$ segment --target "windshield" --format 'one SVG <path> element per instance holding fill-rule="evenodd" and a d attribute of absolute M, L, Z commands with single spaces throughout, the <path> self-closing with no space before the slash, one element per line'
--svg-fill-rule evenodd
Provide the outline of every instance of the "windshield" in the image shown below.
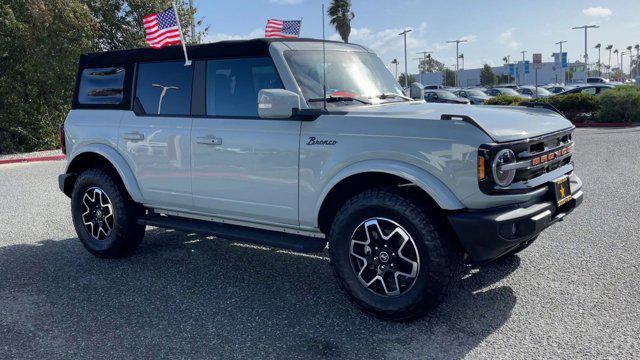
<path fill-rule="evenodd" d="M 326 76 L 327 96 L 346 98 L 375 98 L 385 94 L 394 94 L 403 95 L 402 89 L 396 81 L 393 76 L 376 55 L 364 52 L 326 51 Z M 285 51 L 284 56 L 306 100 L 323 98 L 323 52 L 319 50 Z M 388 97 L 392 101 L 405 101 L 401 98 Z M 321 106 L 321 104 L 310 102 L 310 106 Z"/>
<path fill-rule="evenodd" d="M 518 96 L 522 95 L 521 94 L 514 90 L 509 88 L 501 88 L 503 89 L 499 89 L 500 93 L 504 95 Z"/>
<path fill-rule="evenodd" d="M 453 93 L 445 91 L 436 92 L 436 94 L 442 99 L 457 99 L 457 98 Z"/>
<path fill-rule="evenodd" d="M 467 90 L 467 94 L 471 95 L 469 96 L 480 97 L 487 97 L 487 95 L 483 92 L 479 90 Z"/>
<path fill-rule="evenodd" d="M 546 96 L 551 95 L 551 92 L 544 88 L 540 87 L 538 87 L 537 92 L 538 95 L 542 95 Z M 535 90 L 534 91 L 535 93 Z"/>

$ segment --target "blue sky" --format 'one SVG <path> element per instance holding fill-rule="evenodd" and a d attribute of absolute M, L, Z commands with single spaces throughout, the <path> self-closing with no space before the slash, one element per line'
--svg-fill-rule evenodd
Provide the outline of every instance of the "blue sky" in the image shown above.
<path fill-rule="evenodd" d="M 584 33 L 570 28 L 587 24 L 596 24 L 602 27 L 589 32 L 589 59 L 597 59 L 597 50 L 593 49 L 596 43 L 612 44 L 621 51 L 628 46 L 640 43 L 640 0 L 593 1 L 559 0 L 518 1 L 490 0 L 449 0 L 445 1 L 409 0 L 352 0 L 352 6 L 356 16 L 352 23 L 351 42 L 362 44 L 374 49 L 387 64 L 395 57 L 403 61 L 403 46 L 401 37 L 396 35 L 405 28 L 413 28 L 408 40 L 409 64 L 410 71 L 415 71 L 418 62 L 414 60 L 417 51 L 434 51 L 435 58 L 448 64 L 455 64 L 455 45 L 447 45 L 445 41 L 463 38 L 470 41 L 461 45 L 467 68 L 477 67 L 485 63 L 499 65 L 505 55 L 511 55 L 511 59 L 522 59 L 521 50 L 528 50 L 527 59 L 531 60 L 531 53 L 542 52 L 544 61 L 550 61 L 552 52 L 558 51 L 557 41 L 566 40 L 565 48 L 569 53 L 569 61 L 580 59 L 584 51 Z M 266 18 L 291 19 L 303 18 L 302 36 L 318 38 L 322 35 L 321 0 L 246 0 L 240 1 L 194 0 L 205 23 L 210 26 L 208 41 L 262 37 Z M 327 24 L 327 38 L 338 39 L 337 33 Z M 608 61 L 604 49 L 602 55 L 604 64 Z M 628 67 L 628 56 L 625 61 Z"/>

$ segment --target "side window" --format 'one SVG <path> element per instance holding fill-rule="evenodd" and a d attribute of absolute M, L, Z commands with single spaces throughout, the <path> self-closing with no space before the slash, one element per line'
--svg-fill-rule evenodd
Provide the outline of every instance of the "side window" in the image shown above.
<path fill-rule="evenodd" d="M 242 59 L 208 60 L 207 65 L 206 98 L 206 109 L 208 115 L 225 116 L 258 116 L 257 100 L 259 89 L 280 89 L 284 88 L 270 58 L 248 58 Z"/>
<path fill-rule="evenodd" d="M 117 105 L 121 103 L 123 99 L 123 91 L 125 76 L 125 69 L 121 67 L 112 67 L 108 68 L 86 68 L 82 72 L 78 94 L 78 103 L 85 105 Z"/>
<path fill-rule="evenodd" d="M 596 88 L 594 87 L 588 87 L 590 88 L 585 88 L 580 91 L 580 93 L 585 94 L 595 95 L 596 93 Z"/>
<path fill-rule="evenodd" d="M 190 115 L 192 86 L 192 78 L 193 66 L 184 66 L 184 62 L 158 62 L 156 63 L 141 63 L 138 67 L 138 73 L 136 85 L 136 96 L 145 113 L 150 114 L 175 115 Z"/>

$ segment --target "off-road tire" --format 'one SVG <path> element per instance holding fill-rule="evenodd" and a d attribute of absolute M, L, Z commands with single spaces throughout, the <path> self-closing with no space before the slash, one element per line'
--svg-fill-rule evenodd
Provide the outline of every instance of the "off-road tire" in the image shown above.
<path fill-rule="evenodd" d="M 460 274 L 462 262 L 461 254 L 454 245 L 448 231 L 437 216 L 437 209 L 421 204 L 402 194 L 395 188 L 380 188 L 366 191 L 352 198 L 343 205 L 333 220 L 329 236 L 329 251 L 333 272 L 340 286 L 347 294 L 352 302 L 366 312 L 382 319 L 396 321 L 408 321 L 424 315 L 438 305 L 453 285 Z M 415 242 L 420 260 L 418 275 L 413 284 L 407 291 L 396 296 L 385 296 L 374 293 L 361 282 L 352 266 L 350 254 L 351 237 L 357 227 L 364 221 L 375 217 L 381 217 L 392 220 L 405 228 Z"/>
<path fill-rule="evenodd" d="M 86 249 L 95 256 L 102 258 L 120 258 L 128 255 L 138 248 L 145 234 L 145 226 L 137 224 L 137 220 L 143 213 L 143 207 L 132 200 L 117 175 L 113 175 L 102 169 L 89 169 L 79 175 L 74 185 L 71 200 L 71 209 L 74 226 L 79 238 Z M 108 197 L 113 209 L 113 216 L 112 229 L 107 237 L 99 240 L 94 237 L 84 224 L 83 215 L 85 211 L 83 207 L 83 198 L 88 190 L 99 187 Z"/>

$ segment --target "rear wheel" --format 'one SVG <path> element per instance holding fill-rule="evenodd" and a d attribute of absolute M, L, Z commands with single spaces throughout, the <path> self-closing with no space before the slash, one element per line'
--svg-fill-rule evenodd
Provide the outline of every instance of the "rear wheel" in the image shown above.
<path fill-rule="evenodd" d="M 96 256 L 106 258 L 117 258 L 125 256 L 134 251 L 140 244 L 144 236 L 145 226 L 137 224 L 137 220 L 143 212 L 143 208 L 132 200 L 118 179 L 101 169 L 89 169 L 80 174 L 74 185 L 71 201 L 71 207 L 74 226 L 79 238 L 86 249 Z"/>
<path fill-rule="evenodd" d="M 365 311 L 381 318 L 391 320 L 408 320 L 425 314 L 439 303 L 450 287 L 457 273 L 459 258 L 443 228 L 430 210 L 391 189 L 374 189 L 356 196 L 345 204 L 335 217 L 330 233 L 330 254 L 334 273 L 339 283 L 355 304 Z"/>

